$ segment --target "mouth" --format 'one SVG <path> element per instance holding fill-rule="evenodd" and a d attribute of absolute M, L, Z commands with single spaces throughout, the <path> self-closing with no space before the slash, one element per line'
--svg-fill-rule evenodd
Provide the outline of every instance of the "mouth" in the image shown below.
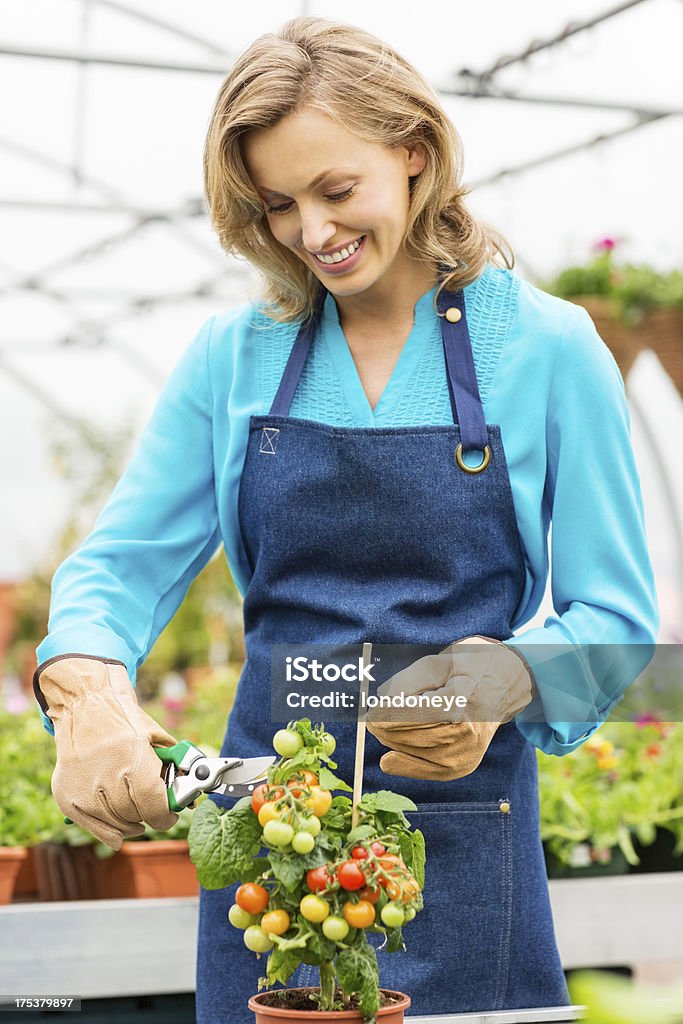
<path fill-rule="evenodd" d="M 326 272 L 330 272 L 334 273 L 349 269 L 358 262 L 367 236 L 363 234 L 348 245 L 333 253 L 325 256 L 320 256 L 313 254 L 317 264 Z"/>

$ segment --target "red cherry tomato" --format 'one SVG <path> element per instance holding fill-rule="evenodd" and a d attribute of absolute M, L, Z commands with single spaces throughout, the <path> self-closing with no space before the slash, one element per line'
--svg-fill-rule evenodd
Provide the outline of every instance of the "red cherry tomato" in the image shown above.
<path fill-rule="evenodd" d="M 309 888 L 313 892 L 317 893 L 322 891 L 332 884 L 334 876 L 329 873 L 327 865 L 323 865 L 317 868 L 309 869 L 306 873 L 306 882 Z"/>
<path fill-rule="evenodd" d="M 337 878 L 342 888 L 348 891 L 358 890 L 366 885 L 366 879 L 364 874 L 357 861 L 353 860 L 347 860 L 341 864 L 337 871 Z"/>
<path fill-rule="evenodd" d="M 368 855 L 367 849 L 362 846 L 356 846 L 351 851 L 351 858 L 358 860 L 362 860 L 367 859 Z M 382 856 L 386 853 L 386 849 L 382 843 L 378 841 L 376 841 L 370 844 L 370 849 L 376 857 Z"/>

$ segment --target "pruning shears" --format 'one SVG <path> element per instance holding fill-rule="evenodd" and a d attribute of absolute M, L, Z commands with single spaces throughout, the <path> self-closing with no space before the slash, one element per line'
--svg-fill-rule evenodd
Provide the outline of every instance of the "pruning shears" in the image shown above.
<path fill-rule="evenodd" d="M 260 783 L 265 782 L 267 769 L 277 760 L 274 756 L 267 756 L 250 758 L 210 757 L 188 740 L 182 740 L 172 746 L 153 746 L 154 750 L 162 762 L 161 776 L 166 786 L 169 809 L 174 812 L 193 806 L 195 800 L 203 793 L 214 793 L 232 797 L 249 796 Z M 70 818 L 64 818 L 66 824 L 73 824 Z"/>
<path fill-rule="evenodd" d="M 191 805 L 203 793 L 215 793 L 227 796 L 249 796 L 259 784 L 265 781 L 267 769 L 277 760 L 274 756 L 248 758 L 210 757 L 187 740 L 182 740 L 173 746 L 167 747 L 155 746 L 154 750 L 163 763 L 162 776 L 167 788 L 169 810 L 176 812 Z"/>

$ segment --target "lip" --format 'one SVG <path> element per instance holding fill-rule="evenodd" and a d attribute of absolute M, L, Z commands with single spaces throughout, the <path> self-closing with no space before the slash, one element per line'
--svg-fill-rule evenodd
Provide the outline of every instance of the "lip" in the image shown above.
<path fill-rule="evenodd" d="M 320 261 L 315 255 L 311 254 L 316 266 L 326 273 L 336 274 L 346 272 L 354 267 L 358 261 L 362 252 L 363 252 L 367 235 L 364 235 L 359 246 L 355 251 L 353 255 L 338 263 L 334 263 L 328 264 Z"/>

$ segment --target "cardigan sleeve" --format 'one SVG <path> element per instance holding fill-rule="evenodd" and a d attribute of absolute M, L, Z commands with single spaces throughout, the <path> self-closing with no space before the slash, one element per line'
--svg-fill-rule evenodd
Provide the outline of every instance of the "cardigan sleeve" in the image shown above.
<path fill-rule="evenodd" d="M 207 563 L 221 542 L 214 486 L 212 431 L 212 402 L 208 364 L 212 319 L 206 322 L 173 368 L 129 463 L 83 544 L 58 567 L 53 578 L 48 633 L 37 648 L 38 676 L 46 661 L 78 653 L 123 662 L 134 684 L 136 671 L 181 603 L 192 580 Z M 52 723 L 41 709 L 44 726 L 53 735 Z"/>
<path fill-rule="evenodd" d="M 630 422 L 622 378 L 610 351 L 599 336 L 587 311 L 571 304 L 569 325 L 559 345 L 549 395 L 546 422 L 547 466 L 544 498 L 551 523 L 551 589 L 554 612 L 541 627 L 530 629 L 506 641 L 520 651 L 533 671 L 535 686 L 533 701 L 516 718 L 516 726 L 530 743 L 549 754 L 563 755 L 579 747 L 600 725 L 652 658 L 659 620 L 653 573 L 647 547 L 640 487 L 630 436 Z"/>

